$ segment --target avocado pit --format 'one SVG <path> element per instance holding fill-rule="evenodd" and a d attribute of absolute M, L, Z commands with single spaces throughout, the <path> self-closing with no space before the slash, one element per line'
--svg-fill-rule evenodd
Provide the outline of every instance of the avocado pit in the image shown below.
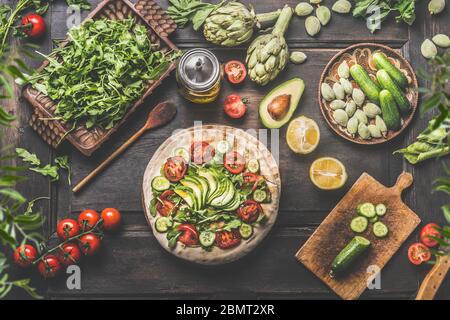
<path fill-rule="evenodd" d="M 269 114 L 274 120 L 278 121 L 286 116 L 287 113 L 289 108 L 291 99 L 291 95 L 289 94 L 283 94 L 275 97 L 269 104 L 267 108 Z"/>

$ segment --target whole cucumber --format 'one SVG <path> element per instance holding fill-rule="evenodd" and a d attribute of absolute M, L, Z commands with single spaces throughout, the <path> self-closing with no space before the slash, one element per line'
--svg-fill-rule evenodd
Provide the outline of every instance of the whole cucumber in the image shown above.
<path fill-rule="evenodd" d="M 342 250 L 336 257 L 332 263 L 330 272 L 330 276 L 334 277 L 337 274 L 341 273 L 347 269 L 358 257 L 362 255 L 370 245 L 370 241 L 363 237 L 359 236 L 355 236 Z"/>
<path fill-rule="evenodd" d="M 391 93 L 387 90 L 383 89 L 380 93 L 380 105 L 382 112 L 382 117 L 388 129 L 392 130 L 396 130 L 400 129 L 401 125 L 401 120 L 399 112 L 395 101 Z"/>
<path fill-rule="evenodd" d="M 377 69 L 384 69 L 399 86 L 404 89 L 408 86 L 408 81 L 405 75 L 395 66 L 390 62 L 384 53 L 380 52 L 377 52 L 372 55 L 372 59 Z"/>
<path fill-rule="evenodd" d="M 408 100 L 404 94 L 395 82 L 391 78 L 386 70 L 380 69 L 382 70 L 378 70 L 376 75 L 378 81 L 382 87 L 382 88 L 387 90 L 391 93 L 395 100 L 401 113 L 404 114 L 408 114 L 410 109 L 410 104 Z"/>
<path fill-rule="evenodd" d="M 365 69 L 359 64 L 355 64 L 350 68 L 350 72 L 352 77 L 357 83 L 361 89 L 371 101 L 378 103 L 379 101 L 379 95 L 380 89 L 377 84 L 373 82 Z"/>

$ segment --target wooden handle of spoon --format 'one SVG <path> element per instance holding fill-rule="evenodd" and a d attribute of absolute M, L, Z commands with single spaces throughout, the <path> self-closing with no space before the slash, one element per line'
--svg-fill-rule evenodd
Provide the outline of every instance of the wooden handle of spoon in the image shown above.
<path fill-rule="evenodd" d="M 438 256 L 436 263 L 424 279 L 420 287 L 415 300 L 432 300 L 436 294 L 450 267 L 450 256 L 446 255 L 447 256 Z"/>
<path fill-rule="evenodd" d="M 131 137 L 121 146 L 106 159 L 96 168 L 91 172 L 71 190 L 75 193 L 79 191 L 87 184 L 98 174 L 104 169 L 119 155 L 139 138 L 148 128 L 144 126 Z"/>

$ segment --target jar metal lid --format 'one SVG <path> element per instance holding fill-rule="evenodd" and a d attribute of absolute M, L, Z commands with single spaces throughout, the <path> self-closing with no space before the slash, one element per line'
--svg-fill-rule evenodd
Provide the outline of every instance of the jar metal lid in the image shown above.
<path fill-rule="evenodd" d="M 216 56 L 211 51 L 204 49 L 191 49 L 184 54 L 179 61 L 178 66 L 178 70 L 179 77 L 185 86 L 191 89 L 200 91 L 207 90 L 214 86 L 220 76 L 220 64 Z"/>

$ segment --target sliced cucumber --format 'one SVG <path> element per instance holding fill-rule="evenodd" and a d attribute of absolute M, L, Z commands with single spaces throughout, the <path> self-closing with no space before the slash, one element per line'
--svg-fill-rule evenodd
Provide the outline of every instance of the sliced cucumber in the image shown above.
<path fill-rule="evenodd" d="M 170 188 L 170 181 L 164 177 L 162 176 L 157 176 L 153 178 L 151 184 L 152 188 L 157 191 L 164 191 Z"/>
<path fill-rule="evenodd" d="M 222 155 L 227 153 L 231 150 L 231 146 L 229 142 L 225 140 L 220 140 L 216 145 L 216 151 Z"/>
<path fill-rule="evenodd" d="M 188 164 L 190 161 L 190 153 L 186 148 L 182 147 L 177 147 L 179 148 L 174 149 L 173 155 L 176 156 L 181 156 Z"/>
<path fill-rule="evenodd" d="M 384 223 L 380 222 L 376 222 L 373 226 L 373 232 L 376 237 L 381 238 L 386 237 L 388 234 L 389 230 L 387 226 Z"/>
<path fill-rule="evenodd" d="M 360 204 L 357 206 L 357 210 L 358 214 L 367 218 L 372 218 L 377 215 L 376 214 L 375 207 L 372 203 L 367 202 L 365 203 Z"/>
<path fill-rule="evenodd" d="M 258 202 L 264 202 L 267 198 L 267 192 L 264 190 L 260 189 L 256 189 L 253 193 L 253 199 Z"/>
<path fill-rule="evenodd" d="M 378 221 L 379 219 L 379 217 L 377 216 L 374 217 L 369 219 L 370 224 L 371 223 L 374 223 Z"/>
<path fill-rule="evenodd" d="M 258 160 L 256 159 L 250 159 L 247 164 L 247 168 L 249 172 L 254 173 L 258 173 L 260 169 L 260 165 Z"/>
<path fill-rule="evenodd" d="M 158 217 L 155 222 L 155 227 L 158 232 L 163 233 L 167 232 L 168 230 L 173 224 L 172 220 L 168 217 Z"/>
<path fill-rule="evenodd" d="M 350 226 L 351 230 L 357 233 L 361 233 L 365 231 L 367 228 L 368 224 L 368 220 L 367 218 L 362 216 L 358 216 L 358 217 L 353 218 L 350 224 Z"/>
<path fill-rule="evenodd" d="M 377 216 L 383 216 L 385 215 L 387 211 L 387 207 L 383 204 L 377 204 L 375 208 Z"/>
<path fill-rule="evenodd" d="M 253 228 L 251 225 L 244 223 L 242 223 L 239 229 L 239 232 L 242 238 L 245 239 L 249 239 L 253 234 Z"/>
<path fill-rule="evenodd" d="M 210 231 L 202 231 L 199 236 L 199 240 L 201 245 L 204 247 L 209 247 L 213 245 L 215 240 L 215 233 Z"/>
<path fill-rule="evenodd" d="M 341 273 L 347 269 L 358 257 L 362 255 L 371 244 L 369 240 L 363 237 L 359 236 L 355 236 L 341 251 L 336 257 L 332 263 L 330 272 L 330 276 L 333 277 L 337 274 Z"/>

